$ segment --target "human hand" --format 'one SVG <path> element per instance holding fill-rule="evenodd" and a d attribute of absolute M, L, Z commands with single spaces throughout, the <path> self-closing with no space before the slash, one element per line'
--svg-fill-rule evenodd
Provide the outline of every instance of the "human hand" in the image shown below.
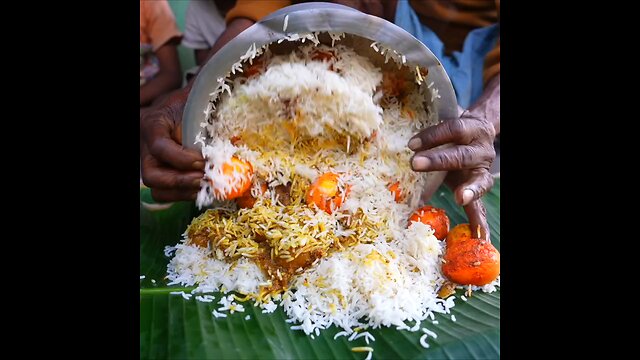
<path fill-rule="evenodd" d="M 480 234 L 481 238 L 489 239 L 489 230 L 486 219 L 486 212 L 480 199 L 493 185 L 493 178 L 490 173 L 489 169 L 495 157 L 495 151 L 493 145 L 496 133 L 493 123 L 478 114 L 471 111 L 464 111 L 458 119 L 453 119 L 425 129 L 413 137 L 409 142 L 408 147 L 416 153 L 412 156 L 411 164 L 414 171 L 449 171 L 444 182 L 453 190 L 456 202 L 464 207 L 472 229 L 480 228 Z M 446 144 L 454 145 L 449 147 L 438 147 Z"/>
<path fill-rule="evenodd" d="M 192 149 L 186 149 L 182 147 L 181 125 L 183 112 L 186 101 L 186 91 L 181 90 L 166 100 L 164 104 L 154 109 L 141 114 L 140 123 L 140 147 L 142 179 L 145 185 L 151 188 L 151 194 L 155 201 L 162 202 L 168 202 L 186 200 L 194 200 L 200 187 L 200 182 L 204 174 L 204 160 L 200 152 Z"/>
<path fill-rule="evenodd" d="M 486 210 L 481 198 L 482 195 L 478 195 L 476 199 L 466 203 L 463 207 L 471 228 L 473 235 L 481 239 L 490 239 L 490 231 L 486 217 Z M 459 198 L 460 188 L 464 194 L 469 182 L 474 176 L 471 172 L 474 170 L 449 171 L 444 181 L 444 182 L 449 188 L 453 190 L 456 202 L 460 205 L 464 204 L 464 200 Z M 493 178 L 489 173 L 489 180 L 485 180 L 491 184 L 486 189 L 487 192 L 493 186 Z"/>

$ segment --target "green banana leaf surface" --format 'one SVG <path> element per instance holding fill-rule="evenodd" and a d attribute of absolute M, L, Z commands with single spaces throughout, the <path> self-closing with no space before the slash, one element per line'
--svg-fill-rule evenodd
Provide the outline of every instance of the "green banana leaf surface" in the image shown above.
<path fill-rule="evenodd" d="M 449 315 L 436 314 L 437 325 L 425 320 L 421 325 L 435 332 L 438 338 L 428 337 L 429 349 L 422 348 L 419 341 L 424 332 L 397 331 L 396 327 L 368 330 L 377 340 L 367 346 L 363 337 L 350 343 L 345 336 L 334 339 L 334 335 L 341 330 L 331 327 L 313 339 L 302 332 L 292 331 L 280 306 L 274 313 L 264 314 L 250 302 L 244 303 L 246 312 L 230 314 L 225 318 L 214 318 L 212 311 L 218 307 L 219 293 L 214 302 L 206 303 L 169 293 L 183 290 L 187 293 L 192 289 L 167 285 L 164 279 L 169 258 L 164 256 L 164 246 L 178 244 L 183 233 L 193 217 L 199 214 L 193 203 L 175 203 L 168 209 L 152 211 L 141 203 L 153 203 L 148 188 L 140 188 L 140 275 L 145 277 L 140 282 L 140 359 L 365 359 L 367 352 L 352 352 L 351 347 L 368 346 L 374 348 L 373 359 L 495 359 L 500 357 L 500 290 L 492 293 L 474 292 L 467 302 L 460 300 L 463 290 L 457 290 L 455 307 L 450 310 L 456 321 Z M 483 199 L 486 207 L 492 243 L 500 250 L 500 179 L 497 177 L 494 187 Z M 451 220 L 451 227 L 467 221 L 462 208 L 456 205 L 451 191 L 443 185 L 433 197 L 429 204 L 445 209 Z"/>

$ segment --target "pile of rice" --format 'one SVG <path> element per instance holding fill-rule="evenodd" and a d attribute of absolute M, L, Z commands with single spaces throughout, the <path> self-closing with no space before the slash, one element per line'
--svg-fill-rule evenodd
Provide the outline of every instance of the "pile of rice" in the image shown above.
<path fill-rule="evenodd" d="M 437 241 L 430 226 L 416 222 L 407 225 L 409 216 L 420 205 L 420 196 L 427 174 L 413 172 L 410 167 L 411 151 L 405 146 L 414 133 L 437 122 L 433 104 L 439 96 L 425 70 L 406 64 L 405 56 L 374 42 L 370 47 L 380 57 L 363 56 L 342 43 L 345 34 L 292 34 L 280 41 L 294 42 L 298 45 L 291 53 L 273 54 L 268 45 L 258 48 L 252 46 L 225 78 L 220 79 L 207 108 L 201 132 L 197 138 L 208 164 L 196 204 L 210 209 L 193 221 L 180 243 L 164 251 L 172 257 L 167 269 L 170 283 L 197 287 L 191 292 L 198 301 L 215 302 L 214 292 L 224 293 L 213 315 L 220 318 L 245 309 L 240 302 L 251 300 L 265 312 L 272 312 L 281 305 L 292 324 L 291 328 L 313 336 L 333 325 L 344 329 L 338 335 L 349 336 L 349 340 L 376 340 L 365 330 L 394 325 L 400 330 L 419 331 L 422 321 L 434 319 L 434 313 L 449 314 L 455 298 L 439 299 L 438 290 L 446 281 L 440 271 L 445 242 Z M 231 190 L 223 180 L 222 165 L 235 156 L 249 162 L 255 171 L 251 193 L 257 200 L 253 208 L 239 209 L 235 202 L 222 200 L 219 195 Z M 339 187 L 350 189 L 341 206 L 330 214 L 305 203 L 305 192 L 316 178 L 327 172 L 342 174 Z M 283 262 L 293 262 L 302 254 L 313 254 L 312 261 L 286 274 L 257 260 L 278 258 Z M 405 199 L 396 203 L 388 184 L 397 182 Z M 286 202 L 274 188 L 287 185 L 290 197 Z M 427 336 L 436 334 L 423 327 L 422 345 L 428 348 Z M 494 291 L 500 279 L 481 290 Z M 323 36 L 331 38 L 331 46 L 318 41 Z M 269 185 L 266 192 L 259 191 L 262 184 Z M 358 349 L 371 353 L 372 348 Z"/>

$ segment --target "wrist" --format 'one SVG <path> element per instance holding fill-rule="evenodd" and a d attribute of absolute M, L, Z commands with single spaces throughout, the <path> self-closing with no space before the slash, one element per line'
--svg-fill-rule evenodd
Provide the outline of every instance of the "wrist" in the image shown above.
<path fill-rule="evenodd" d="M 483 94 L 477 102 L 473 106 L 469 108 L 469 114 L 474 117 L 488 121 L 493 125 L 496 134 L 500 134 L 500 73 L 490 80 Z"/>

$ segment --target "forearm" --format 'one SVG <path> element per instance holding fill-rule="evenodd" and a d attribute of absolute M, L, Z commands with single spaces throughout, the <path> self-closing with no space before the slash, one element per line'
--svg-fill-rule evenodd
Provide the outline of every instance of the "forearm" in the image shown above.
<path fill-rule="evenodd" d="M 225 30 L 217 40 L 211 49 L 202 63 L 203 67 L 207 61 L 225 45 L 234 38 L 246 29 L 253 25 L 255 22 L 252 20 L 245 18 L 235 18 L 228 24 Z"/>
<path fill-rule="evenodd" d="M 180 71 L 164 72 L 161 71 L 151 80 L 140 88 L 140 106 L 148 106 L 159 96 L 179 87 L 180 87 L 182 80 Z"/>
<path fill-rule="evenodd" d="M 500 75 L 499 73 L 489 81 L 483 93 L 476 103 L 469 108 L 470 113 L 484 119 L 489 120 L 493 125 L 497 136 L 500 132 Z"/>
<path fill-rule="evenodd" d="M 195 61 L 197 66 L 202 66 L 205 62 L 209 55 L 209 53 L 211 49 L 195 49 L 194 51 Z"/>

